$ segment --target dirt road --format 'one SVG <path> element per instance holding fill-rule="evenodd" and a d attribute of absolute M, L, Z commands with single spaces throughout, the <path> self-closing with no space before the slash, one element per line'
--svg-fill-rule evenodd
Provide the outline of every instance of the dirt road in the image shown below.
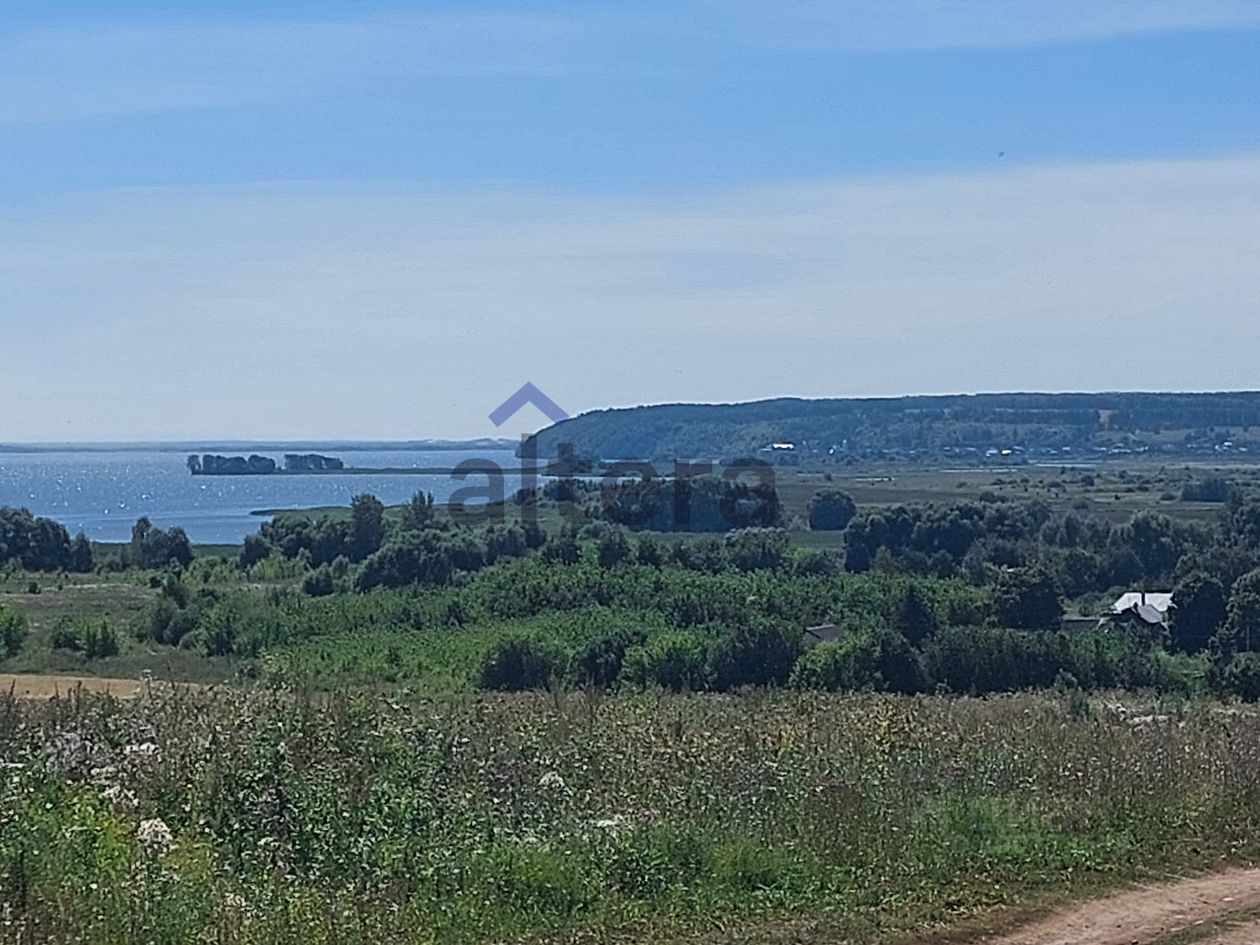
<path fill-rule="evenodd" d="M 1260 869 L 1237 869 L 1165 885 L 1143 887 L 1062 909 L 1013 933 L 972 940 L 987 945 L 1191 945 L 1260 945 Z"/>
<path fill-rule="evenodd" d="M 7 693 L 12 691 L 20 698 L 45 698 L 57 695 L 65 695 L 80 687 L 91 692 L 103 693 L 107 692 L 121 698 L 135 696 L 140 690 L 143 684 L 136 680 L 101 677 L 31 674 L 10 674 L 0 673 L 0 692 Z"/>

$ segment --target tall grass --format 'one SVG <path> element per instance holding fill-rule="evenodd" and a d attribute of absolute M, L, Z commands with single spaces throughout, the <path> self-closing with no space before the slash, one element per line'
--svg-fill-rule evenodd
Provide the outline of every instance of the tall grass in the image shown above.
<path fill-rule="evenodd" d="M 261 690 L 150 694 L 132 703 L 76 696 L 35 705 L 0 699 L 0 906 L 5 936 L 15 942 L 453 943 L 696 926 L 732 919 L 803 913 L 871 927 L 944 920 L 1076 875 L 1130 874 L 1143 867 L 1209 863 L 1251 852 L 1260 800 L 1260 716 L 1201 705 L 1159 714 L 1096 703 L 1091 710 L 1047 693 L 984 700 L 795 694 L 605 697 L 575 694 L 449 698 L 412 702 L 352 695 L 318 696 Z"/>

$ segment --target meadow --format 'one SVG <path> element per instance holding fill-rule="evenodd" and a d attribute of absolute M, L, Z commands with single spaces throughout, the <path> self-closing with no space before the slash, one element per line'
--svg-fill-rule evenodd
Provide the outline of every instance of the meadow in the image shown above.
<path fill-rule="evenodd" d="M 896 940 L 901 933 L 999 923 L 1025 906 L 1168 870 L 1205 871 L 1255 856 L 1260 792 L 1260 709 L 1228 699 L 1260 696 L 1260 660 L 1248 647 L 1260 619 L 1260 509 L 1248 474 L 1234 477 L 1228 501 L 1197 501 L 1195 471 L 1053 469 L 1025 475 L 905 471 L 870 477 L 794 471 L 780 479 L 781 526 L 680 534 L 633 531 L 605 519 L 569 523 L 556 503 L 539 503 L 540 526 L 458 522 L 423 497 L 397 510 L 362 496 L 352 510 L 286 515 L 238 549 L 191 549 L 185 535 L 139 523 L 131 546 L 94 547 L 90 569 L 75 570 L 74 543 L 48 524 L 9 514 L 32 538 L 0 572 L 0 615 L 9 631 L 0 671 L 15 675 L 0 703 L 0 939 L 20 943 L 465 943 L 489 941 Z M 1169 628 L 1064 629 L 1064 608 L 1091 614 L 1125 586 L 1175 587 L 1186 605 Z M 810 498 L 838 487 L 852 490 L 857 512 L 843 530 L 810 530 Z M 832 623 L 840 638 L 819 644 L 803 628 Z M 68 689 L 77 674 L 110 692 Z"/>
<path fill-rule="evenodd" d="M 0 894 L 7 940 L 16 942 L 441 943 L 518 940 L 665 940 L 696 930 L 755 930 L 809 920 L 856 941 L 987 917 L 997 907 L 1171 868 L 1205 869 L 1254 855 L 1260 795 L 1260 715 L 1199 703 L 1110 699 L 1090 703 L 1053 693 L 987 699 L 770 693 L 725 696 L 548 694 L 410 699 L 255 689 L 173 692 L 155 686 L 135 701 L 80 694 L 44 702 L 0 700 Z"/>

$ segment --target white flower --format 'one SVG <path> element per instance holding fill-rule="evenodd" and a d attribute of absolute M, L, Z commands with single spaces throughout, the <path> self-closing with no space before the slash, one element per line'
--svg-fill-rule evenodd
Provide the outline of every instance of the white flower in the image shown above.
<path fill-rule="evenodd" d="M 133 792 L 117 784 L 110 784 L 101 792 L 105 801 L 118 812 L 124 813 L 136 809 L 137 799 Z"/>
<path fill-rule="evenodd" d="M 140 823 L 137 833 L 137 838 L 142 848 L 146 853 L 159 856 L 168 852 L 174 847 L 175 839 L 170 829 L 161 818 L 145 819 Z"/>
<path fill-rule="evenodd" d="M 154 742 L 145 742 L 138 744 L 130 744 L 124 747 L 123 754 L 126 761 L 136 765 L 145 765 L 158 760 L 160 753 L 159 747 Z"/>
<path fill-rule="evenodd" d="M 545 788 L 558 790 L 562 791 L 566 789 L 566 784 L 562 777 L 556 772 L 549 771 L 540 778 L 540 786 Z"/>
<path fill-rule="evenodd" d="M 619 831 L 629 826 L 630 822 L 629 818 L 621 814 L 617 814 L 610 817 L 598 819 L 592 822 L 592 826 L 599 830 L 612 831 Z"/>

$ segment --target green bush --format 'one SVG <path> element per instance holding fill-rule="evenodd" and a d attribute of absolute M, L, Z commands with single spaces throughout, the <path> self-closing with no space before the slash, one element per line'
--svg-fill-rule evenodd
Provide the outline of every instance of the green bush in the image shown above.
<path fill-rule="evenodd" d="M 533 634 L 513 634 L 498 641 L 487 654 L 477 671 L 477 682 L 480 688 L 503 691 L 520 691 L 545 688 L 564 676 L 567 661 L 565 653 L 552 641 Z"/>
<path fill-rule="evenodd" d="M 626 653 L 622 676 L 626 681 L 639 686 L 655 686 L 676 691 L 698 691 L 708 687 L 708 673 L 707 666 L 708 648 L 703 638 L 694 633 L 674 631 L 659 635 L 644 645 L 633 648 Z"/>
<path fill-rule="evenodd" d="M 827 488 L 816 493 L 809 502 L 807 514 L 811 530 L 820 531 L 840 531 L 847 527 L 857 513 L 857 507 L 851 496 L 844 492 Z"/>
<path fill-rule="evenodd" d="M 0 658 L 8 658 L 17 654 L 25 641 L 28 631 L 28 623 L 24 612 L 0 604 Z"/>
<path fill-rule="evenodd" d="M 801 652 L 802 644 L 802 632 L 793 626 L 764 621 L 740 627 L 719 637 L 710 648 L 708 664 L 711 683 L 715 689 L 728 690 L 743 686 L 779 685 L 786 683 Z"/>
<path fill-rule="evenodd" d="M 1237 655 L 1227 664 L 1223 675 L 1225 688 L 1228 693 L 1248 702 L 1260 702 L 1260 653 L 1249 652 Z"/>
<path fill-rule="evenodd" d="M 855 691 L 869 689 L 907 694 L 921 691 L 928 685 L 922 659 L 904 638 L 895 632 L 884 629 L 853 633 L 839 640 L 820 644 L 804 654 L 793 669 L 790 682 L 799 688 L 839 691 Z"/>
<path fill-rule="evenodd" d="M 176 647 L 197 628 L 197 613 L 194 608 L 182 609 L 173 601 L 163 596 L 147 605 L 133 625 L 136 638 Z"/>
<path fill-rule="evenodd" d="M 575 655 L 572 665 L 572 676 L 579 685 L 606 688 L 613 686 L 621 674 L 627 652 L 633 647 L 643 644 L 647 636 L 640 630 L 619 630 L 606 633 L 591 641 Z"/>
<path fill-rule="evenodd" d="M 66 649 L 82 653 L 89 659 L 98 659 L 116 655 L 119 650 L 119 641 L 116 633 L 107 621 L 80 617 L 61 617 L 55 626 L 52 641 L 53 648 Z"/>

